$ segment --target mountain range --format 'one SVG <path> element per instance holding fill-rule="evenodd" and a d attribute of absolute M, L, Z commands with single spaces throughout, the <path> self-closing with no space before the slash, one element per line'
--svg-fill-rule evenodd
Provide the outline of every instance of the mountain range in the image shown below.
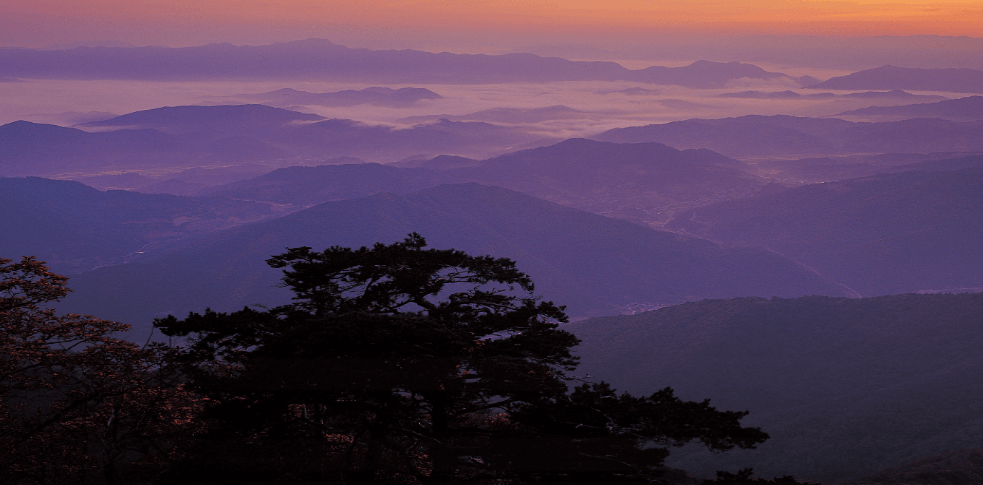
<path fill-rule="evenodd" d="M 367 82 L 391 84 L 422 83 L 472 84 L 477 83 L 576 81 L 631 81 L 654 84 L 672 84 L 698 88 L 719 88 L 734 80 L 744 78 L 771 80 L 783 79 L 795 84 L 806 84 L 817 81 L 812 78 L 799 79 L 744 63 L 700 61 L 683 67 L 652 66 L 644 69 L 632 70 L 610 61 L 572 61 L 556 57 L 543 57 L 531 54 L 507 54 L 501 55 L 434 53 L 415 50 L 374 50 L 350 48 L 324 40 L 308 40 L 258 46 L 240 46 L 220 44 L 180 48 L 150 47 L 80 47 L 60 50 L 0 49 L 0 77 L 38 79 L 119 79 L 164 81 L 237 79 L 311 79 L 350 82 Z"/>
<path fill-rule="evenodd" d="M 802 157 L 823 154 L 968 152 L 983 151 L 983 122 L 977 121 L 962 122 L 939 119 L 912 119 L 878 123 L 854 122 L 833 118 L 810 118 L 781 115 L 771 116 L 749 115 L 734 118 L 714 119 L 697 119 L 608 130 L 591 138 L 599 140 L 623 143 L 658 142 L 680 149 L 695 148 L 707 148 L 727 156 L 739 158 L 768 157 Z"/>
<path fill-rule="evenodd" d="M 898 119 L 909 118 L 940 118 L 961 121 L 977 121 L 983 119 L 983 96 L 970 96 L 962 98 L 947 100 L 930 103 L 911 104 L 900 106 L 870 107 L 853 110 L 842 113 L 836 116 L 858 116 L 881 119 L 886 118 Z"/>
<path fill-rule="evenodd" d="M 934 69 L 903 67 L 885 65 L 880 67 L 859 71 L 851 74 L 831 78 L 807 87 L 815 89 L 860 90 L 896 90 L 939 91 L 961 93 L 983 93 L 983 70 L 963 68 L 938 68 Z"/>
<path fill-rule="evenodd" d="M 662 225 L 674 210 L 752 194 L 767 184 L 768 180 L 749 174 L 747 165 L 708 150 L 677 150 L 658 143 L 621 144 L 578 139 L 571 139 L 549 146 L 524 150 L 484 160 L 452 159 L 445 157 L 416 161 L 409 168 L 374 164 L 285 168 L 251 179 L 234 182 L 201 193 L 304 207 L 317 203 L 372 194 L 381 191 L 403 193 L 444 183 L 475 182 L 507 188 L 565 205 L 596 213 L 630 220 L 645 224 Z"/>
<path fill-rule="evenodd" d="M 286 88 L 263 93 L 234 95 L 229 97 L 271 106 L 288 108 L 294 106 L 313 105 L 335 107 L 367 105 L 395 107 L 407 107 L 415 105 L 418 101 L 440 99 L 440 95 L 428 89 L 408 87 L 394 89 L 387 87 L 370 87 L 357 90 L 352 89 L 334 92 L 317 93 Z"/>
<path fill-rule="evenodd" d="M 262 162 L 271 167 L 316 163 L 330 158 L 353 156 L 389 161 L 420 154 L 486 156 L 501 153 L 511 148 L 545 143 L 542 135 L 527 133 L 520 129 L 480 122 L 457 122 L 442 120 L 401 129 L 388 125 L 370 125 L 350 120 L 336 119 L 260 105 L 166 107 L 135 112 L 105 120 L 85 123 L 73 128 L 19 121 L 0 126 L 0 174 L 7 176 L 45 176 L 66 174 L 89 175 L 105 171 L 154 170 L 158 171 Z"/>

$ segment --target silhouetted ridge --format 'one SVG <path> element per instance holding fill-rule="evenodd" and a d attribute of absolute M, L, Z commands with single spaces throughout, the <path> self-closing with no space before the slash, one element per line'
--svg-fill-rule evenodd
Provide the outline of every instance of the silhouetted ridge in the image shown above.
<path fill-rule="evenodd" d="M 821 89 L 890 89 L 936 91 L 945 91 L 967 93 L 983 93 L 983 71 L 979 70 L 963 68 L 932 69 L 897 67 L 888 65 L 857 72 L 845 76 L 835 77 L 807 87 Z"/>
<path fill-rule="evenodd" d="M 81 47 L 63 50 L 0 49 L 0 76 L 42 79 L 134 79 L 159 80 L 258 79 L 288 78 L 391 83 L 472 83 L 582 81 L 629 81 L 682 85 L 699 88 L 717 87 L 738 78 L 773 79 L 787 76 L 766 71 L 749 64 L 702 61 L 680 68 L 657 67 L 646 70 L 629 70 L 618 64 L 606 61 L 572 61 L 555 57 L 543 57 L 531 54 L 506 54 L 502 55 L 433 53 L 414 50 L 374 50 L 349 48 L 326 41 L 313 40 L 257 46 L 238 46 L 220 44 L 172 49 L 159 47 Z"/>

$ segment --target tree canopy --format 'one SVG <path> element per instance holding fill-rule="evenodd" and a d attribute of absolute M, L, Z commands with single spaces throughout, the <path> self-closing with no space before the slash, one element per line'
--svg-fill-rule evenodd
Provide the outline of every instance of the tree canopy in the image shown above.
<path fill-rule="evenodd" d="M 170 458 L 176 436 L 184 434 L 200 406 L 195 396 L 181 388 L 179 375 L 167 371 L 166 350 L 161 346 L 139 347 L 117 336 L 128 329 L 128 325 L 76 314 L 58 315 L 50 305 L 68 294 L 67 278 L 50 272 L 45 264 L 29 256 L 17 262 L 0 258 L 0 481 L 22 483 L 65 483 L 85 480 L 87 476 L 98 476 L 106 483 L 118 483 L 125 474 L 117 467 L 125 461 L 132 471 L 138 461 L 156 470 Z"/>
<path fill-rule="evenodd" d="M 577 362 L 570 350 L 579 340 L 559 327 L 567 318 L 561 307 L 536 298 L 534 284 L 510 259 L 468 255 L 462 251 L 427 248 L 425 239 L 414 232 L 401 242 L 358 248 L 331 247 L 320 253 L 308 247 L 292 249 L 267 261 L 271 266 L 284 269 L 283 285 L 295 291 L 294 303 L 270 309 L 246 308 L 238 312 L 192 314 L 180 320 L 172 316 L 154 323 L 166 335 L 185 339 L 182 356 L 196 390 L 210 399 L 213 424 L 197 455 L 184 469 L 187 473 L 233 480 L 236 473 L 279 480 L 285 477 L 353 481 L 453 482 L 492 479 L 571 480 L 574 475 L 601 479 L 646 480 L 660 473 L 665 448 L 699 440 L 712 450 L 750 448 L 768 437 L 757 428 L 742 428 L 738 422 L 746 413 L 717 411 L 707 403 L 682 402 L 667 388 L 643 399 L 617 393 L 602 382 L 569 389 Z"/>

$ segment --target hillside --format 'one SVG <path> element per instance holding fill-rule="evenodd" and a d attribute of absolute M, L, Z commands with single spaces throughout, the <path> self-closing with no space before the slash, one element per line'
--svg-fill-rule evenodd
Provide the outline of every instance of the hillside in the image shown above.
<path fill-rule="evenodd" d="M 864 108 L 841 113 L 836 116 L 847 117 L 859 117 L 893 119 L 916 118 L 939 118 L 963 121 L 974 121 L 983 119 L 983 96 L 971 96 L 962 98 L 929 103 L 909 104 L 901 106 L 881 106 Z"/>
<path fill-rule="evenodd" d="M 769 157 L 812 157 L 822 155 L 836 155 L 886 153 L 915 153 L 983 151 L 983 121 L 953 121 L 941 119 L 913 119 L 877 122 L 853 122 L 832 118 L 807 118 L 782 115 L 774 116 L 749 115 L 734 118 L 712 119 L 697 119 L 608 130 L 592 137 L 597 140 L 624 143 L 657 142 L 679 149 L 706 148 L 730 157 L 742 158 Z"/>
<path fill-rule="evenodd" d="M 431 246 L 512 258 L 537 283 L 537 293 L 567 307 L 573 317 L 618 313 L 629 308 L 650 307 L 698 299 L 756 295 L 797 296 L 807 294 L 843 295 L 843 291 L 792 262 L 768 252 L 755 249 L 726 249 L 706 241 L 651 229 L 569 208 L 504 189 L 473 184 L 445 185 L 405 195 L 387 194 L 320 204 L 275 220 L 234 228 L 160 255 L 149 255 L 132 263 L 90 271 L 72 279 L 73 292 L 62 308 L 135 324 L 144 333 L 153 317 L 203 310 L 209 306 L 217 310 L 234 310 L 248 304 L 276 305 L 286 301 L 286 291 L 275 287 L 280 272 L 267 267 L 263 261 L 289 247 L 310 246 L 318 250 L 334 245 L 351 247 L 396 241 L 415 231 L 426 237 Z"/>
<path fill-rule="evenodd" d="M 670 385 L 684 399 L 708 399 L 719 409 L 750 410 L 744 424 L 762 427 L 773 438 L 758 449 L 711 456 L 697 446 L 675 451 L 668 464 L 709 477 L 718 469 L 734 470 L 752 465 L 757 475 L 768 477 L 792 474 L 797 478 L 828 482 L 855 477 L 939 453 L 978 446 L 983 427 L 979 404 L 983 391 L 979 378 L 983 365 L 978 349 L 983 343 L 983 294 L 902 295 L 855 299 L 810 296 L 792 299 L 749 298 L 693 302 L 635 315 L 594 318 L 565 326 L 583 340 L 576 352 L 583 358 L 579 372 L 633 393 L 648 393 Z"/>
<path fill-rule="evenodd" d="M 253 179 L 237 182 L 205 192 L 241 199 L 269 201 L 303 207 L 316 203 L 368 195 L 381 191 L 403 193 L 443 183 L 474 182 L 506 188 L 568 206 L 612 217 L 626 219 L 645 224 L 662 225 L 674 210 L 749 195 L 767 184 L 767 180 L 747 173 L 750 169 L 743 163 L 707 150 L 677 150 L 658 143 L 619 144 L 579 139 L 572 139 L 545 147 L 523 150 L 489 159 L 478 161 L 440 157 L 429 162 L 416 162 L 414 168 L 369 164 L 286 168 Z"/>
<path fill-rule="evenodd" d="M 807 87 L 817 89 L 834 89 L 851 90 L 874 89 L 890 89 L 930 91 L 945 91 L 961 93 L 983 93 L 983 71 L 974 69 L 960 68 L 933 69 L 904 67 L 885 65 L 880 67 L 865 70 L 842 76 L 832 78 Z"/>
<path fill-rule="evenodd" d="M 914 171 L 805 186 L 681 212 L 665 227 L 729 244 L 750 245 L 768 248 L 816 269 L 820 273 L 851 288 L 863 296 L 964 288 L 983 288 L 983 257 L 978 244 L 983 234 L 983 167 L 955 171 L 927 172 Z"/>
<path fill-rule="evenodd" d="M 347 119 L 330 119 L 289 110 L 258 105 L 170 106 L 140 111 L 100 121 L 85 123 L 73 128 L 19 121 L 0 126 L 0 176 L 70 176 L 79 178 L 108 172 L 178 172 L 192 167 L 205 168 L 263 164 L 270 170 L 284 166 L 317 164 L 333 158 L 351 156 L 372 160 L 391 161 L 413 156 L 462 155 L 482 158 L 500 154 L 516 147 L 544 145 L 554 140 L 513 127 L 482 122 L 459 122 L 443 120 L 406 127 L 363 123 Z"/>

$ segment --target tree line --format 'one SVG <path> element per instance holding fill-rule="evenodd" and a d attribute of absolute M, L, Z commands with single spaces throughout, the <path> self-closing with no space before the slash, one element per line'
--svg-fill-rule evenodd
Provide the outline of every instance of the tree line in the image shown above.
<path fill-rule="evenodd" d="M 669 387 L 640 397 L 618 392 L 605 382 L 589 382 L 573 373 L 579 360 L 570 351 L 580 340 L 560 327 L 567 319 L 562 307 L 536 298 L 534 284 L 510 259 L 470 255 L 458 250 L 428 248 L 425 239 L 414 232 L 400 242 L 357 248 L 293 248 L 266 261 L 285 272 L 281 284 L 294 292 L 294 303 L 273 308 L 248 307 L 228 314 L 211 311 L 155 320 L 154 325 L 170 342 L 138 346 L 120 337 L 128 326 L 82 315 L 58 315 L 50 306 L 68 293 L 67 278 L 52 273 L 36 259 L 0 260 L 0 419 L 0 479 L 16 483 L 233 483 L 256 482 L 377 483 L 646 483 L 663 477 L 669 448 L 697 441 L 712 451 L 754 447 L 769 437 L 759 429 L 739 424 L 747 412 L 719 411 L 708 402 L 680 401 Z M 749 470 L 717 480 L 751 480 Z"/>

